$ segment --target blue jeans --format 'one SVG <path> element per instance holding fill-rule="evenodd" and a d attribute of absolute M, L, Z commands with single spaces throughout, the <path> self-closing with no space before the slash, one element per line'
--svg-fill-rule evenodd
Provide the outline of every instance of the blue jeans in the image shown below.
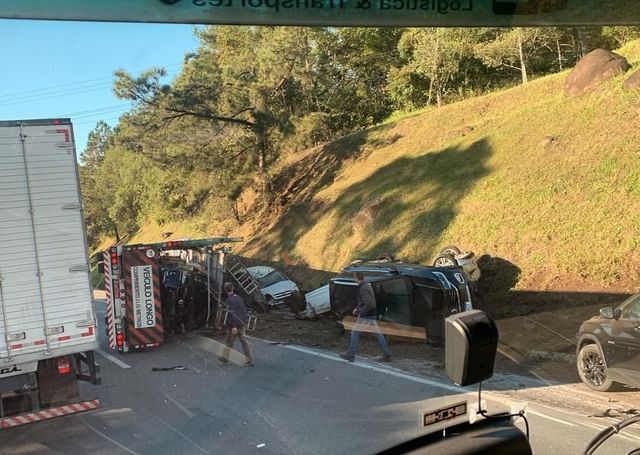
<path fill-rule="evenodd" d="M 374 316 L 371 318 L 358 316 L 357 320 L 351 332 L 350 342 L 348 350 L 348 354 L 355 355 L 357 348 L 359 337 L 362 332 L 369 332 L 374 334 L 382 350 L 385 355 L 391 355 L 388 345 L 378 326 L 377 321 Z"/>

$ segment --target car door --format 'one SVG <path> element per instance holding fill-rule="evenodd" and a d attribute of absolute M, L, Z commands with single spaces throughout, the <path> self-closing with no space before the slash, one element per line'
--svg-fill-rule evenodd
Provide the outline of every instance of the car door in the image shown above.
<path fill-rule="evenodd" d="M 620 313 L 618 320 L 611 320 L 610 331 L 610 336 L 607 342 L 607 366 L 612 369 L 615 369 L 617 374 L 625 378 L 626 382 L 630 385 L 640 386 L 640 294 L 635 296 L 618 309 Z"/>

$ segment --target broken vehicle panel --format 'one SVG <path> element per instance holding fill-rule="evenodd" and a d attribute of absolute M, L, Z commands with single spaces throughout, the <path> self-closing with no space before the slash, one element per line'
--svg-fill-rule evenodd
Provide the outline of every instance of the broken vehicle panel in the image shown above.
<path fill-rule="evenodd" d="M 305 294 L 306 308 L 305 312 L 303 314 L 304 317 L 311 318 L 315 317 L 319 315 L 328 313 L 331 311 L 330 290 L 330 285 L 325 285 L 315 290 Z"/>

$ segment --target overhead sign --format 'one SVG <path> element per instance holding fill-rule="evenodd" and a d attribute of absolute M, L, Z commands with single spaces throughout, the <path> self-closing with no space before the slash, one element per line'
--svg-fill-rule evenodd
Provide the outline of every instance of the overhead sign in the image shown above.
<path fill-rule="evenodd" d="M 101 1 L 93 0 L 0 0 L 0 18 L 144 22 L 210 24 L 373 26 L 491 26 L 640 24 L 640 10 L 636 0 L 382 0 L 105 0 Z"/>

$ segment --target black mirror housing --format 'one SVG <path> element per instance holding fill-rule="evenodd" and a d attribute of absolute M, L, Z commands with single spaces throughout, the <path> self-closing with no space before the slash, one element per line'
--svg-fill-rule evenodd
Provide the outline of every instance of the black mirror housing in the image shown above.
<path fill-rule="evenodd" d="M 449 377 L 456 385 L 463 386 L 477 383 L 490 378 L 493 374 L 499 336 L 496 324 L 487 314 L 479 310 L 471 310 L 450 316 L 445 319 L 445 358 L 446 370 Z"/>

